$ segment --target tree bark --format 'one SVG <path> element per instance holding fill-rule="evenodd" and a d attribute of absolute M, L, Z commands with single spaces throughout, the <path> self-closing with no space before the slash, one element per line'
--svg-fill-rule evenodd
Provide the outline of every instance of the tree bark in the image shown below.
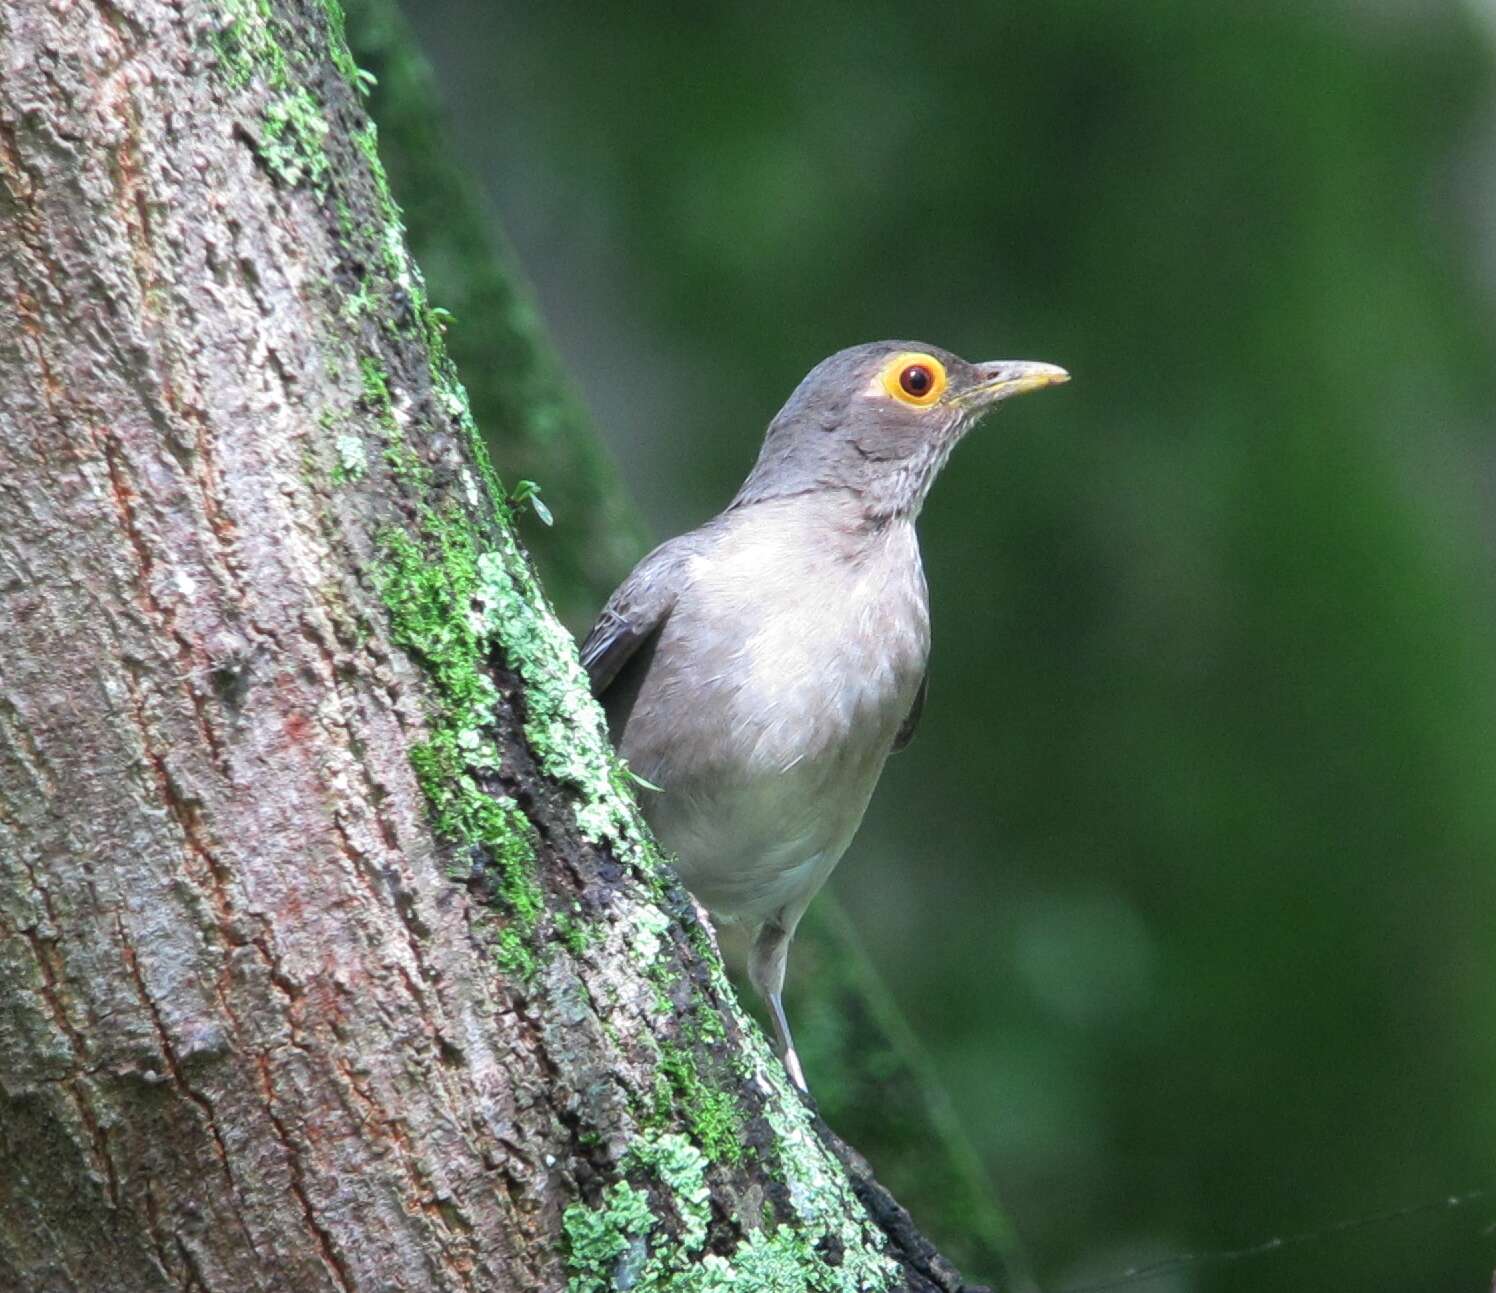
<path fill-rule="evenodd" d="M 959 1280 L 797 1099 L 725 984 L 709 936 L 645 838 L 575 660 L 519 549 L 377 160 L 335 0 L 97 0 L 90 5 L 21 0 L 0 10 L 0 291 L 13 316 L 0 345 L 0 1289 L 384 1290 L 959 1287 Z"/>

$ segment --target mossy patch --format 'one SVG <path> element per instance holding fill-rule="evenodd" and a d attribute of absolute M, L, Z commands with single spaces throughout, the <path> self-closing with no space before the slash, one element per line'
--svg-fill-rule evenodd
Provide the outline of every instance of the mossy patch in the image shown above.
<path fill-rule="evenodd" d="M 584 837 L 595 842 L 610 840 L 629 857 L 643 863 L 646 856 L 630 798 L 620 786 L 616 761 L 571 637 L 551 613 L 518 556 L 494 550 L 478 557 L 480 585 L 478 597 L 483 623 L 526 686 L 526 739 L 545 773 L 577 790 L 576 823 Z"/>
<path fill-rule="evenodd" d="M 221 24 L 210 38 L 221 70 L 231 87 L 239 89 L 260 81 L 273 95 L 261 111 L 259 130 L 251 139 L 257 156 L 273 178 L 290 189 L 304 184 L 324 195 L 333 169 L 325 148 L 330 128 L 321 104 L 304 85 L 296 83 L 284 45 L 276 30 L 276 17 L 268 0 L 222 0 L 219 9 Z M 338 10 L 336 27 L 329 12 L 330 48 L 341 51 L 351 65 Z"/>
<path fill-rule="evenodd" d="M 665 1126 L 675 1121 L 676 1110 L 708 1157 L 715 1161 L 736 1164 L 744 1157 L 743 1127 L 737 1100 L 731 1092 L 712 1088 L 703 1081 L 692 1053 L 688 1050 L 667 1043 L 661 1047 L 655 1085 L 653 1117 Z"/>
<path fill-rule="evenodd" d="M 277 88 L 284 86 L 289 78 L 286 57 L 272 30 L 272 11 L 267 0 L 220 0 L 219 13 L 223 21 L 211 38 L 220 66 L 232 87 L 241 88 L 259 77 L 269 86 Z"/>
<path fill-rule="evenodd" d="M 485 647 L 473 611 L 478 582 L 476 550 L 467 520 L 455 511 L 445 517 L 428 513 L 421 540 L 395 529 L 381 537 L 380 592 L 390 615 L 392 637 L 425 667 L 433 687 L 429 736 L 411 749 L 411 763 L 429 804 L 436 833 L 452 843 L 478 850 L 496 878 L 499 898 L 512 920 L 500 936 L 500 959 L 506 970 L 529 978 L 537 964 L 530 942 L 546 909 L 537 877 L 533 827 L 514 803 L 483 788 L 478 779 L 499 769 L 499 750 L 492 738 L 499 692 L 483 666 Z"/>
<path fill-rule="evenodd" d="M 358 94 L 367 95 L 373 87 L 374 79 L 371 74 L 358 67 L 354 60 L 347 37 L 345 12 L 340 0 L 320 0 L 328 30 L 329 54 L 340 75 Z"/>
<path fill-rule="evenodd" d="M 581 957 L 597 938 L 596 932 L 591 924 L 581 916 L 580 909 L 575 907 L 569 911 L 558 911 L 553 914 L 553 922 L 557 933 L 574 956 Z"/>
<path fill-rule="evenodd" d="M 375 354 L 367 353 L 359 357 L 360 399 L 365 408 L 375 415 L 384 446 L 382 456 L 389 469 L 399 478 L 422 487 L 429 481 L 429 468 L 406 438 L 391 392 L 388 375 L 381 360 Z M 345 308 L 359 297 L 350 295 L 345 302 Z M 463 523 L 454 518 L 448 526 Z"/>
<path fill-rule="evenodd" d="M 264 110 L 262 135 L 257 151 L 268 171 L 288 187 L 295 187 L 305 180 L 315 192 L 325 191 L 331 167 L 325 148 L 329 125 L 317 102 L 305 89 L 298 88 L 272 101 Z"/>
<path fill-rule="evenodd" d="M 634 1293 L 860 1293 L 888 1287 L 893 1269 L 880 1258 L 874 1266 L 845 1251 L 835 1263 L 806 1235 L 768 1221 L 762 1228 L 749 1230 L 729 1253 L 706 1252 L 712 1218 L 706 1159 L 683 1135 L 667 1134 L 644 1139 L 630 1152 L 623 1167 L 640 1185 L 625 1179 L 608 1186 L 595 1206 L 575 1202 L 564 1212 L 563 1223 L 569 1274 L 568 1293 L 608 1293 L 612 1290 L 630 1290 Z"/>

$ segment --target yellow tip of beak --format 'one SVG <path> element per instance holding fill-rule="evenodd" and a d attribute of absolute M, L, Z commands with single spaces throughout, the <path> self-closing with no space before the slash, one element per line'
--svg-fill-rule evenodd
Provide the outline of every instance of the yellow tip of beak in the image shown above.
<path fill-rule="evenodd" d="M 1068 382 L 1071 375 L 1064 369 L 1053 364 L 1025 361 L 1002 361 L 981 366 L 983 379 L 972 392 L 985 401 L 994 401 Z"/>

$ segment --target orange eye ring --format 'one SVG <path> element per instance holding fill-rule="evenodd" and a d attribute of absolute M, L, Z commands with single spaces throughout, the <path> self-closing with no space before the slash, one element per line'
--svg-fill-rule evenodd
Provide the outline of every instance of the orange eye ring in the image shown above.
<path fill-rule="evenodd" d="M 945 390 L 948 382 L 946 370 L 943 364 L 933 356 L 917 352 L 898 354 L 886 364 L 880 376 L 883 388 L 889 396 L 901 403 L 920 408 L 930 407 L 937 402 Z"/>

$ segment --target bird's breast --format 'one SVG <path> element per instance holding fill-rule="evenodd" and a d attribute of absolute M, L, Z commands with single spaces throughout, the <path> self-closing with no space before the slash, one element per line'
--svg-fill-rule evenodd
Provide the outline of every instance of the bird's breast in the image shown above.
<path fill-rule="evenodd" d="M 702 761 L 681 750 L 696 765 L 728 759 L 740 774 L 784 770 L 819 757 L 860 753 L 862 747 L 881 762 L 912 703 L 929 653 L 929 612 L 914 525 L 903 524 L 869 535 L 790 524 L 746 524 L 692 561 L 682 596 L 661 638 L 650 683 L 676 713 L 682 701 L 705 746 Z"/>

